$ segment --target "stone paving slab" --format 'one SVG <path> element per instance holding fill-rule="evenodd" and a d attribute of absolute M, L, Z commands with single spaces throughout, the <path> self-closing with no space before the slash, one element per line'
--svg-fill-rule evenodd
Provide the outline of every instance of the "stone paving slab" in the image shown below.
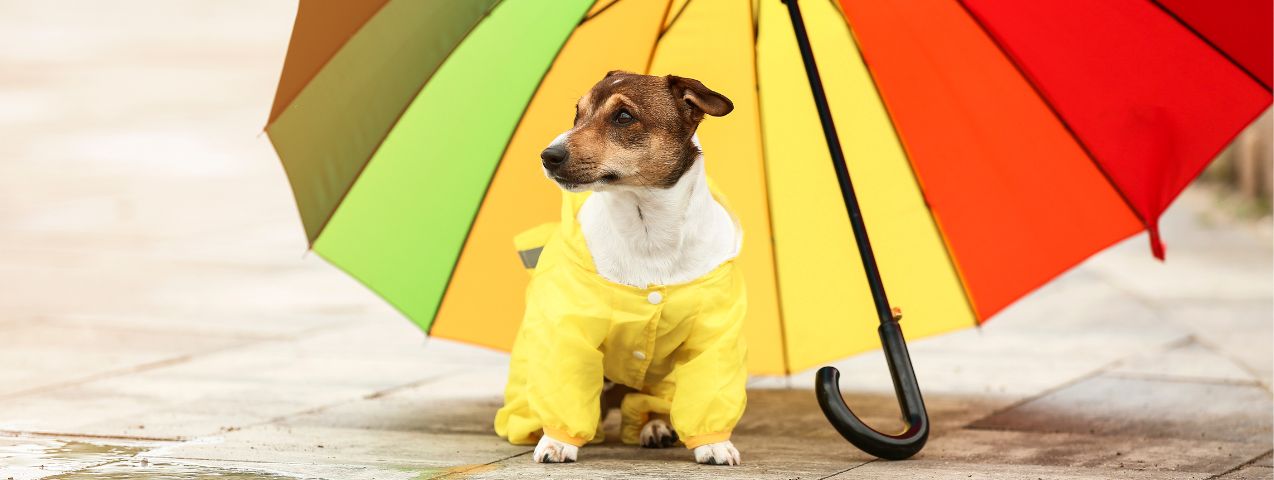
<path fill-rule="evenodd" d="M 1245 383 L 1249 384 L 1258 382 L 1252 373 L 1236 362 L 1199 343 L 1192 338 L 1187 341 L 1166 351 L 1127 358 L 1113 367 L 1109 372 L 1129 376 L 1141 376 L 1159 378 L 1188 379 L 1219 382 Z"/>
<path fill-rule="evenodd" d="M 943 480 L 954 479 L 977 480 L 1107 480 L 1111 479 L 1130 480 L 1202 480 L 1212 477 L 1208 473 L 1154 472 L 1129 469 L 1101 469 L 1068 467 L 1032 466 L 968 463 L 917 460 L 904 462 L 872 462 L 828 478 L 836 480 L 861 479 L 872 479 Z"/>
<path fill-rule="evenodd" d="M 238 338 L 251 341 L 266 340 L 279 340 L 302 337 L 314 332 L 336 327 L 363 323 L 368 315 L 365 311 L 328 309 L 324 311 L 315 310 L 271 315 L 247 315 L 215 311 L 193 312 L 182 314 L 132 314 L 128 315 L 118 314 L 76 313 L 43 317 L 39 319 L 39 323 L 87 330 L 97 328 L 166 332 L 195 337 L 205 336 Z"/>
<path fill-rule="evenodd" d="M 1272 456 L 1274 456 L 1274 452 L 1268 452 L 1252 462 L 1252 466 L 1259 467 L 1274 468 L 1274 463 L 1272 463 Z"/>
<path fill-rule="evenodd" d="M 1000 430 L 963 429 L 935 437 L 917 459 L 931 459 L 972 464 L 1023 465 L 1108 469 L 1129 469 L 1149 471 L 1212 473 L 1224 472 L 1246 464 L 1269 450 L 1269 444 L 1256 443 L 1149 437 L 1130 435 L 1099 435 L 1079 433 L 1047 433 Z"/>
<path fill-rule="evenodd" d="M 129 371 L 145 365 L 175 361 L 195 355 L 222 349 L 243 343 L 245 339 L 240 337 L 205 335 L 197 336 L 182 332 L 111 328 L 101 324 L 80 328 L 39 321 L 26 321 L 4 327 L 3 341 L 5 345 L 0 350 L 0 373 L 0 398 L 57 386 L 86 381 L 111 372 Z"/>
<path fill-rule="evenodd" d="M 856 461 L 836 458 L 839 449 L 818 451 L 810 446 L 787 441 L 767 442 L 764 449 L 750 453 L 741 466 L 709 466 L 694 463 L 692 453 L 681 447 L 657 450 L 644 450 L 629 446 L 604 446 L 588 449 L 590 461 L 564 465 L 546 465 L 533 463 L 528 454 L 504 460 L 488 467 L 460 474 L 438 477 L 448 478 L 500 479 L 505 478 L 535 479 L 550 478 L 581 479 L 820 479 L 863 463 L 866 459 Z M 745 449 L 749 446 L 747 441 L 741 439 L 738 446 Z"/>
<path fill-rule="evenodd" d="M 89 315 L 108 319 L 135 316 L 164 319 L 174 326 L 186 323 L 216 323 L 223 317 L 231 325 L 266 321 L 270 318 L 289 317 L 310 314 L 309 320 L 317 324 L 326 323 L 332 313 L 349 313 L 387 316 L 393 309 L 374 301 L 375 297 L 353 279 L 341 278 L 342 273 L 316 262 L 305 268 L 292 267 L 277 269 L 220 265 L 216 267 L 184 260 L 121 257 L 100 252 L 79 256 L 64 267 L 48 267 L 42 259 L 51 255 L 0 248 L 0 278 L 13 279 L 5 282 L 6 294 L 0 297 L 0 316 L 26 320 Z M 126 320 L 124 324 L 135 324 L 142 320 Z"/>
<path fill-rule="evenodd" d="M 1079 433 L 1185 439 L 1195 441 L 1220 441 L 1243 442 L 1268 446 L 1274 426 L 1274 404 L 1268 391 L 1258 386 L 1226 383 L 1209 383 L 1121 377 L 1115 374 L 1102 374 L 1065 387 L 1046 395 L 974 423 L 972 428 L 1050 433 Z"/>
<path fill-rule="evenodd" d="M 1218 480 L 1268 480 L 1274 477 L 1274 471 L 1269 468 L 1261 467 L 1244 467 L 1240 469 L 1217 477 Z"/>
<path fill-rule="evenodd" d="M 833 444 L 845 442 L 829 425 L 818 405 L 813 391 L 806 389 L 777 390 L 751 389 L 748 408 L 735 433 L 812 439 Z M 937 437 L 956 430 L 1009 404 L 1008 400 L 962 395 L 933 394 L 925 397 L 931 424 L 931 437 Z M 864 422 L 881 431 L 898 431 L 903 427 L 896 398 L 891 394 L 850 391 L 843 391 L 842 396 L 851 408 Z"/>
<path fill-rule="evenodd" d="M 444 377 L 424 381 L 409 387 L 405 387 L 287 419 L 287 424 L 296 428 L 314 427 L 359 429 L 370 432 L 385 430 L 430 433 L 459 433 L 494 436 L 493 423 L 496 411 L 503 403 L 502 398 L 488 393 L 502 390 L 507 369 L 469 369 L 458 371 Z"/>
<path fill-rule="evenodd" d="M 1263 296 L 1241 301 L 1220 302 L 1216 301 L 1166 302 L 1162 308 L 1162 316 L 1164 320 L 1189 331 L 1198 341 L 1219 355 L 1229 358 L 1249 372 L 1269 390 L 1274 383 L 1274 355 L 1270 355 L 1271 341 L 1274 336 L 1274 313 L 1274 299 L 1270 298 L 1274 290 Z"/>
<path fill-rule="evenodd" d="M 430 355 L 410 338 L 397 337 L 400 350 L 390 341 L 357 343 L 362 348 L 341 348 L 340 343 L 359 338 L 364 327 L 351 327 L 298 340 L 270 341 L 206 355 L 163 368 L 70 386 L 35 396 L 19 396 L 0 402 L 0 430 L 184 439 L 228 430 L 371 395 L 383 390 L 448 374 L 462 367 L 456 364 L 429 363 Z"/>
<path fill-rule="evenodd" d="M 352 428 L 296 427 L 283 423 L 257 426 L 216 436 L 200 442 L 181 445 L 156 452 L 143 453 L 141 457 L 183 460 L 205 460 L 283 464 L 310 464 L 357 465 L 395 471 L 410 469 L 433 474 L 451 469 L 469 468 L 529 452 L 529 447 L 514 446 L 495 438 L 493 434 L 434 433 L 407 431 L 377 431 Z"/>

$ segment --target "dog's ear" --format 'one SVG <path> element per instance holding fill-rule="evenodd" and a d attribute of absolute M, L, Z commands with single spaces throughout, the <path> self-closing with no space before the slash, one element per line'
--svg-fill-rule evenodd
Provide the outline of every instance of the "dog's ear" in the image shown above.
<path fill-rule="evenodd" d="M 612 76 L 619 75 L 632 75 L 632 72 L 630 72 L 623 70 L 612 70 L 608 72 L 604 78 L 608 78 Z"/>
<path fill-rule="evenodd" d="M 719 117 L 730 113 L 734 107 L 731 101 L 723 95 L 708 88 L 698 81 L 694 79 L 669 75 L 667 79 L 674 98 L 680 99 L 689 107 L 698 111 L 700 115 L 704 113 Z"/>

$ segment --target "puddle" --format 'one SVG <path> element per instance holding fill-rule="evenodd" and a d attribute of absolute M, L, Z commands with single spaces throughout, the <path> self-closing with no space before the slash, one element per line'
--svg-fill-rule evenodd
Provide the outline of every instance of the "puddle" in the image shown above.
<path fill-rule="evenodd" d="M 92 479 L 97 480 L 135 479 L 140 480 L 245 480 L 249 479 L 276 480 L 295 480 L 298 478 L 265 471 L 222 468 L 163 460 L 140 458 L 135 455 L 162 447 L 165 443 L 113 441 L 109 443 L 21 437 L 0 437 L 0 480 L 21 480 L 35 478 L 70 480 Z"/>
<path fill-rule="evenodd" d="M 127 458 L 153 447 L 149 444 L 124 443 L 111 444 L 38 438 L 10 437 L 0 437 L 0 479 L 41 477 L 56 472 L 64 472 Z"/>
<path fill-rule="evenodd" d="M 386 465 L 292 464 L 285 465 L 259 462 L 161 458 L 155 455 L 167 455 L 172 447 L 202 442 L 221 443 L 219 438 L 198 439 L 183 443 L 154 441 L 102 440 L 68 440 L 40 437 L 0 437 L 0 480 L 25 480 L 36 479 L 59 480 L 303 480 L 316 478 L 409 480 L 433 478 L 443 474 L 472 474 L 494 469 L 488 465 L 461 465 L 448 468 L 424 468 Z"/>
<path fill-rule="evenodd" d="M 261 471 L 237 470 L 163 461 L 155 461 L 143 459 L 129 459 L 121 461 L 49 477 L 50 480 L 143 480 L 262 480 L 296 480 L 297 477 L 284 476 Z"/>

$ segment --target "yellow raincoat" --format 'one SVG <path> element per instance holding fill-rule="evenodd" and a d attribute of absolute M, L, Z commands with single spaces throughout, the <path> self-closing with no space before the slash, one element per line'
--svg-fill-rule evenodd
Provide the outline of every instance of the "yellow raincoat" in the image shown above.
<path fill-rule="evenodd" d="M 621 436 L 624 443 L 638 444 L 640 430 L 651 413 L 669 414 L 675 431 L 688 448 L 727 440 L 745 408 L 747 374 L 742 329 L 747 304 L 742 273 L 731 259 L 697 280 L 677 285 L 650 285 L 645 289 L 613 283 L 597 274 L 575 215 L 589 193 L 574 194 L 564 191 L 561 223 L 545 225 L 521 234 L 515 242 L 528 268 L 535 266 L 526 295 L 526 311 L 513 348 L 504 407 L 498 411 L 494 429 L 513 444 L 535 444 L 543 432 L 560 441 L 580 446 L 591 441 L 600 442 L 600 397 L 604 378 L 637 389 L 623 399 Z M 725 206 L 716 190 L 713 195 Z"/>

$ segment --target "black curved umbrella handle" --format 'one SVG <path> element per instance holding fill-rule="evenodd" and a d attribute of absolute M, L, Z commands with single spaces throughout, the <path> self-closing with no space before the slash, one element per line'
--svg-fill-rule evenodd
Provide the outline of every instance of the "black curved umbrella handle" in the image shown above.
<path fill-rule="evenodd" d="M 818 372 L 816 387 L 818 401 L 827 418 L 843 437 L 863 451 L 881 458 L 899 460 L 911 457 L 922 449 L 927 440 L 929 429 L 927 415 L 898 320 L 887 298 L 846 163 L 797 0 L 782 0 L 787 6 L 810 88 L 851 226 L 880 323 L 879 331 L 907 429 L 896 435 L 883 434 L 869 427 L 856 417 L 841 397 L 838 383 L 839 373 L 835 368 L 825 367 Z"/>
<path fill-rule="evenodd" d="M 929 432 L 929 423 L 925 407 L 900 327 L 896 321 L 892 319 L 880 326 L 879 331 L 906 428 L 900 433 L 891 435 L 879 432 L 862 422 L 850 409 L 841 395 L 839 384 L 840 373 L 835 367 L 822 367 L 816 374 L 816 393 L 819 404 L 827 419 L 843 437 L 858 448 L 871 455 L 890 460 L 903 460 L 916 454 L 925 446 Z"/>

